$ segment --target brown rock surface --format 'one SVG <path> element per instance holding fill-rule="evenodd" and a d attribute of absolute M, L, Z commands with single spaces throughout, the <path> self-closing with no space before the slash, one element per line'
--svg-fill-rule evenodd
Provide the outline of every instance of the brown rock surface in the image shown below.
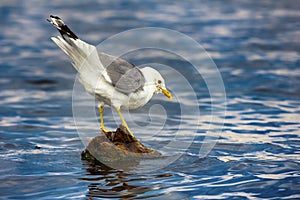
<path fill-rule="evenodd" d="M 130 165 L 138 163 L 140 159 L 145 158 L 153 158 L 157 157 L 161 155 L 159 152 L 145 146 L 141 143 L 134 137 L 132 136 L 124 126 L 120 125 L 116 131 L 104 132 L 100 135 L 95 137 L 89 142 L 87 147 L 85 151 L 83 151 L 81 155 L 83 160 L 87 160 L 87 161 L 95 163 L 99 163 L 113 165 L 117 165 L 117 166 L 125 164 L 125 163 Z"/>

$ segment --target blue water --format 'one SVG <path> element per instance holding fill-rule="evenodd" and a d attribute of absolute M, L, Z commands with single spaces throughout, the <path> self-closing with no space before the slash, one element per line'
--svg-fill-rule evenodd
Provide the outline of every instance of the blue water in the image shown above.
<path fill-rule="evenodd" d="M 0 70 L 0 199 L 104 199 L 108 198 L 141 199 L 285 199 L 300 199 L 300 131 L 300 42 L 300 4 L 295 0 L 275 1 L 201 1 L 197 3 L 190 1 L 94 1 L 76 2 L 72 1 L 1 1 L 0 6 Z M 50 14 L 60 15 L 81 38 L 93 44 L 97 44 L 111 36 L 128 29 L 144 27 L 162 27 L 179 31 L 193 38 L 203 46 L 216 64 L 223 78 L 227 98 L 226 109 L 226 116 L 220 119 L 224 120 L 224 124 L 210 121 L 211 100 L 203 81 L 196 78 L 190 72 L 190 84 L 204 87 L 196 91 L 199 101 L 200 125 L 192 144 L 185 150 L 176 149 L 182 156 L 164 168 L 143 173 L 109 168 L 105 166 L 95 165 L 81 160 L 80 153 L 85 148 L 78 135 L 72 112 L 72 92 L 76 73 L 66 56 L 51 42 L 50 37 L 58 33 L 46 20 Z M 172 129 L 177 122 L 178 113 L 174 111 L 170 115 L 163 132 L 155 137 L 147 137 L 148 130 L 136 136 L 141 140 L 157 150 L 173 138 Z M 210 153 L 201 159 L 198 154 L 204 134 L 207 130 L 207 124 L 212 124 L 214 129 L 222 129 L 219 139 Z M 167 59 L 161 62 L 184 72 L 182 60 Z M 137 123 L 144 124 L 143 109 L 132 114 L 139 118 Z M 168 104 L 164 101 L 166 111 L 176 109 L 177 103 Z M 138 62 L 149 58 L 144 54 L 132 61 Z M 197 128 L 188 122 L 183 128 L 187 130 Z M 114 128 L 115 122 L 106 118 L 108 127 Z M 96 132 L 98 124 L 89 123 L 90 128 Z M 155 116 L 158 123 L 161 119 L 159 113 Z M 159 98 L 153 100 L 152 104 L 161 102 Z M 170 88 L 176 84 L 170 81 Z M 187 92 L 178 90 L 177 94 Z M 135 133 L 143 131 L 135 129 Z"/>

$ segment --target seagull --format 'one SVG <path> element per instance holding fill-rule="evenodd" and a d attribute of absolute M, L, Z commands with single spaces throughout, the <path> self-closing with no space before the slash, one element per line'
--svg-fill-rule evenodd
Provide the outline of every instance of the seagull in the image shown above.
<path fill-rule="evenodd" d="M 123 59 L 109 55 L 103 52 L 98 51 L 96 47 L 81 40 L 77 37 L 63 21 L 59 16 L 50 15 L 50 19 L 47 19 L 59 32 L 61 36 L 51 37 L 52 41 L 64 52 L 71 58 L 72 64 L 79 74 L 79 79 L 86 91 L 92 95 L 99 101 L 100 127 L 103 132 L 110 132 L 105 127 L 103 117 L 104 105 L 108 105 L 114 108 L 118 114 L 122 122 L 122 125 L 125 126 L 129 133 L 134 137 L 121 113 L 121 109 L 128 110 L 132 110 L 137 109 L 145 105 L 152 98 L 153 94 L 162 93 L 170 99 L 172 99 L 172 95 L 166 88 L 164 79 L 158 71 L 150 67 L 139 68 Z"/>

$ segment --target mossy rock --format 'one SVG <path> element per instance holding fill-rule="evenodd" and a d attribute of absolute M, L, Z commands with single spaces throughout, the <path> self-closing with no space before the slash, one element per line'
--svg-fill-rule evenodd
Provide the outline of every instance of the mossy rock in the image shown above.
<path fill-rule="evenodd" d="M 82 159 L 96 164 L 99 163 L 116 167 L 123 165 L 129 166 L 138 164 L 141 159 L 150 158 L 154 158 L 159 156 L 162 154 L 157 151 L 150 148 L 146 147 L 141 143 L 134 137 L 132 136 L 124 126 L 120 125 L 116 131 L 104 132 L 100 135 L 95 137 L 89 141 L 88 145 L 85 151 L 83 151 L 81 155 Z"/>

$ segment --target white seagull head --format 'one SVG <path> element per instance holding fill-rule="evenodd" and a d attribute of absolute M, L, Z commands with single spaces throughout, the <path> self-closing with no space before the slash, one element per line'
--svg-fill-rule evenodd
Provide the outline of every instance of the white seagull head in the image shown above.
<path fill-rule="evenodd" d="M 170 99 L 172 99 L 172 94 L 167 90 L 165 85 L 165 81 L 161 74 L 156 70 L 150 67 L 145 67 L 140 70 L 142 71 L 144 75 L 146 80 L 146 84 L 147 84 L 151 85 L 153 89 L 153 93 L 162 93 L 168 97 Z"/>

